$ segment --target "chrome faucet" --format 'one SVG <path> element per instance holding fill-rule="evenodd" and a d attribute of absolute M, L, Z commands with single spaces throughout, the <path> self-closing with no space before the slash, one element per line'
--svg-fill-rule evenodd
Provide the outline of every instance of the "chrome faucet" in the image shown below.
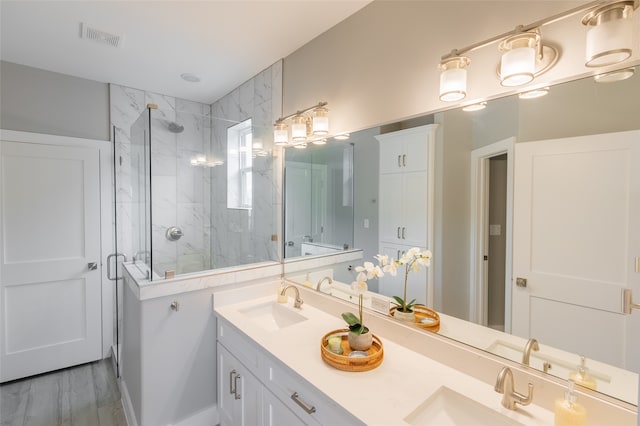
<path fill-rule="evenodd" d="M 516 410 L 516 403 L 523 405 L 527 405 L 531 403 L 533 399 L 533 384 L 528 383 L 528 395 L 526 396 L 519 393 L 514 390 L 514 380 L 512 371 L 507 367 L 503 367 L 498 375 L 494 390 L 497 392 L 503 394 L 502 403 L 504 407 L 512 410 Z"/>
<path fill-rule="evenodd" d="M 318 281 L 317 285 L 316 286 L 316 291 L 320 291 L 322 283 L 326 280 L 328 280 L 328 283 L 331 284 L 333 283 L 332 277 L 326 276 L 325 277 Z"/>
<path fill-rule="evenodd" d="M 525 346 L 523 351 L 522 362 L 523 364 L 528 366 L 530 363 L 530 359 L 531 351 L 538 351 L 539 349 L 539 345 L 537 340 L 533 338 L 530 338 L 527 342 Z"/>
<path fill-rule="evenodd" d="M 295 291 L 295 295 L 294 308 L 300 309 L 302 304 L 304 303 L 300 296 L 299 291 L 297 287 L 293 285 L 290 285 L 286 287 L 281 291 L 281 295 L 284 296 L 286 295 L 286 291 L 290 288 L 293 288 Z"/>

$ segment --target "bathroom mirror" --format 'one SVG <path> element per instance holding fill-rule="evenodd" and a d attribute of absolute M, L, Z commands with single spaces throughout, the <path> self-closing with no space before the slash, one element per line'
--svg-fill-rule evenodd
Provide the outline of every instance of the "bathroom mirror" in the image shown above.
<path fill-rule="evenodd" d="M 512 225 L 504 218 L 489 218 L 486 241 L 502 239 L 503 249 L 480 254 L 490 257 L 489 267 L 497 265 L 497 277 L 488 282 L 482 303 L 474 295 L 480 291 L 472 284 L 476 265 L 471 265 L 476 223 L 472 215 L 472 166 L 477 174 L 479 159 L 484 159 L 490 175 L 505 175 L 507 160 L 503 155 L 481 155 L 493 144 L 513 145 L 518 153 L 540 142 L 554 141 L 557 147 L 573 139 L 598 135 L 613 144 L 623 131 L 635 151 L 626 179 L 637 179 L 640 137 L 640 73 L 636 67 L 635 75 L 626 80 L 609 83 L 597 83 L 590 77 L 551 86 L 545 97 L 524 100 L 515 95 L 489 101 L 485 109 L 472 112 L 454 109 L 388 125 L 352 133 L 350 143 L 354 144 L 353 165 L 354 185 L 353 246 L 363 250 L 363 259 L 329 266 L 337 282 L 350 283 L 356 274 L 347 267 L 358 265 L 378 253 L 378 223 L 377 188 L 378 144 L 375 135 L 431 123 L 438 123 L 435 151 L 435 246 L 430 248 L 434 254 L 432 266 L 435 272 L 435 299 L 424 301 L 446 317 L 439 333 L 479 348 L 519 362 L 528 336 L 539 340 L 541 351 L 532 353 L 530 366 L 564 379 L 577 370 L 581 355 L 586 356 L 586 365 L 598 384 L 597 390 L 632 404 L 637 405 L 638 359 L 628 359 L 599 337 L 626 333 L 629 347 L 635 344 L 630 337 L 640 335 L 640 312 L 625 317 L 617 305 L 609 314 L 608 325 L 576 327 L 555 319 L 582 314 L 574 309 L 586 303 L 585 298 L 596 293 L 592 288 L 579 289 L 563 297 L 562 304 L 544 305 L 544 296 L 524 302 L 533 320 L 519 337 L 508 333 L 517 316 L 522 315 L 522 300 L 516 306 L 509 294 L 518 289 L 510 285 L 508 264 L 511 253 L 517 253 L 521 246 L 507 250 L 506 235 Z M 628 226 L 629 212 L 619 212 L 619 221 L 597 224 L 590 233 L 628 239 L 630 245 L 601 253 L 599 247 L 591 247 L 595 254 L 589 264 L 616 265 L 620 276 L 628 277 L 631 287 L 635 286 L 635 300 L 640 299 L 640 276 L 628 262 L 623 265 L 611 253 L 624 253 L 627 260 L 640 254 L 640 238 L 636 227 Z M 591 156 L 580 173 L 574 166 L 578 158 L 567 159 L 560 154 L 553 156 L 556 161 L 536 162 L 537 170 L 548 170 L 555 182 L 545 182 L 551 185 L 573 181 L 587 185 L 621 178 L 620 167 L 609 167 L 604 152 L 602 158 Z M 570 247 L 571 229 L 553 229 L 550 225 L 547 231 L 537 228 L 534 244 Z M 511 220 L 516 222 L 541 208 L 534 203 L 523 210 L 521 189 L 517 188 Z M 547 264 L 566 265 L 570 269 L 581 263 L 568 249 L 555 259 L 545 259 Z M 611 191 L 613 197 L 608 205 L 614 209 L 623 193 Z M 299 268 L 289 274 L 285 260 L 285 275 L 299 281 Z M 584 217 L 602 206 L 585 204 Z M 622 305 L 622 288 L 612 304 Z M 369 291 L 378 291 L 375 280 L 369 280 Z M 548 316 L 533 315 L 535 309 L 547 310 Z M 546 174 L 538 173 L 536 183 L 542 184 Z M 447 318 L 451 325 L 458 324 L 455 329 L 445 327 Z M 637 191 L 631 203 L 637 208 Z M 582 215 L 577 213 L 572 216 L 579 223 Z M 578 235 L 575 243 L 588 241 Z M 507 183 L 495 183 L 505 189 Z M 488 332 L 479 332 L 479 324 Z M 528 290 L 536 287 L 532 281 Z"/>

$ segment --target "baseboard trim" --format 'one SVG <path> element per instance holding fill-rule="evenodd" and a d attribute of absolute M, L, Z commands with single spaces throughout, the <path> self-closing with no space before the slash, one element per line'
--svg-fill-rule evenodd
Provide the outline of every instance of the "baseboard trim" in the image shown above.
<path fill-rule="evenodd" d="M 119 380 L 119 384 L 121 395 L 121 403 L 122 403 L 126 421 L 128 426 L 138 426 L 136 419 L 135 414 L 133 407 L 125 381 L 121 379 Z"/>
<path fill-rule="evenodd" d="M 219 414 L 216 403 L 185 419 L 173 424 L 168 426 L 205 426 L 218 425 L 220 420 L 219 418 Z"/>

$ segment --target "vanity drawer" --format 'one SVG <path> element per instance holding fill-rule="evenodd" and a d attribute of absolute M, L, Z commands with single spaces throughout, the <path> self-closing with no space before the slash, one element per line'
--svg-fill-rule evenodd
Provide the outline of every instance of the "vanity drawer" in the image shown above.
<path fill-rule="evenodd" d="M 282 402 L 308 425 L 365 425 L 355 418 L 336 403 L 280 362 L 270 357 L 265 360 L 265 384 Z"/>
<path fill-rule="evenodd" d="M 260 369 L 260 361 L 261 355 L 258 349 L 258 345 L 241 332 L 224 320 L 218 317 L 218 330 L 217 341 L 221 344 L 252 372 L 257 373 Z"/>

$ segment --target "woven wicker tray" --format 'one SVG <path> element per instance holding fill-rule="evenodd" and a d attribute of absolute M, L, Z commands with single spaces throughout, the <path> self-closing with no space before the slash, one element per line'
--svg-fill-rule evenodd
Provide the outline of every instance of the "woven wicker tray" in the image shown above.
<path fill-rule="evenodd" d="M 416 319 L 412 324 L 426 330 L 434 332 L 438 332 L 440 328 L 440 318 L 437 312 L 423 305 L 414 305 L 414 311 Z M 398 306 L 393 306 L 390 310 L 390 314 L 393 315 Z"/>
<path fill-rule="evenodd" d="M 349 357 L 351 350 L 348 343 L 348 329 L 338 329 L 325 334 L 322 338 L 320 344 L 321 357 L 326 363 L 339 370 L 358 372 L 371 370 L 377 367 L 382 363 L 383 357 L 383 346 L 381 340 L 373 333 L 373 342 L 371 347 L 367 352 L 367 356 L 355 358 Z M 337 354 L 330 351 L 327 347 L 329 338 L 335 336 L 342 337 L 341 346 L 343 350 L 343 354 Z"/>

